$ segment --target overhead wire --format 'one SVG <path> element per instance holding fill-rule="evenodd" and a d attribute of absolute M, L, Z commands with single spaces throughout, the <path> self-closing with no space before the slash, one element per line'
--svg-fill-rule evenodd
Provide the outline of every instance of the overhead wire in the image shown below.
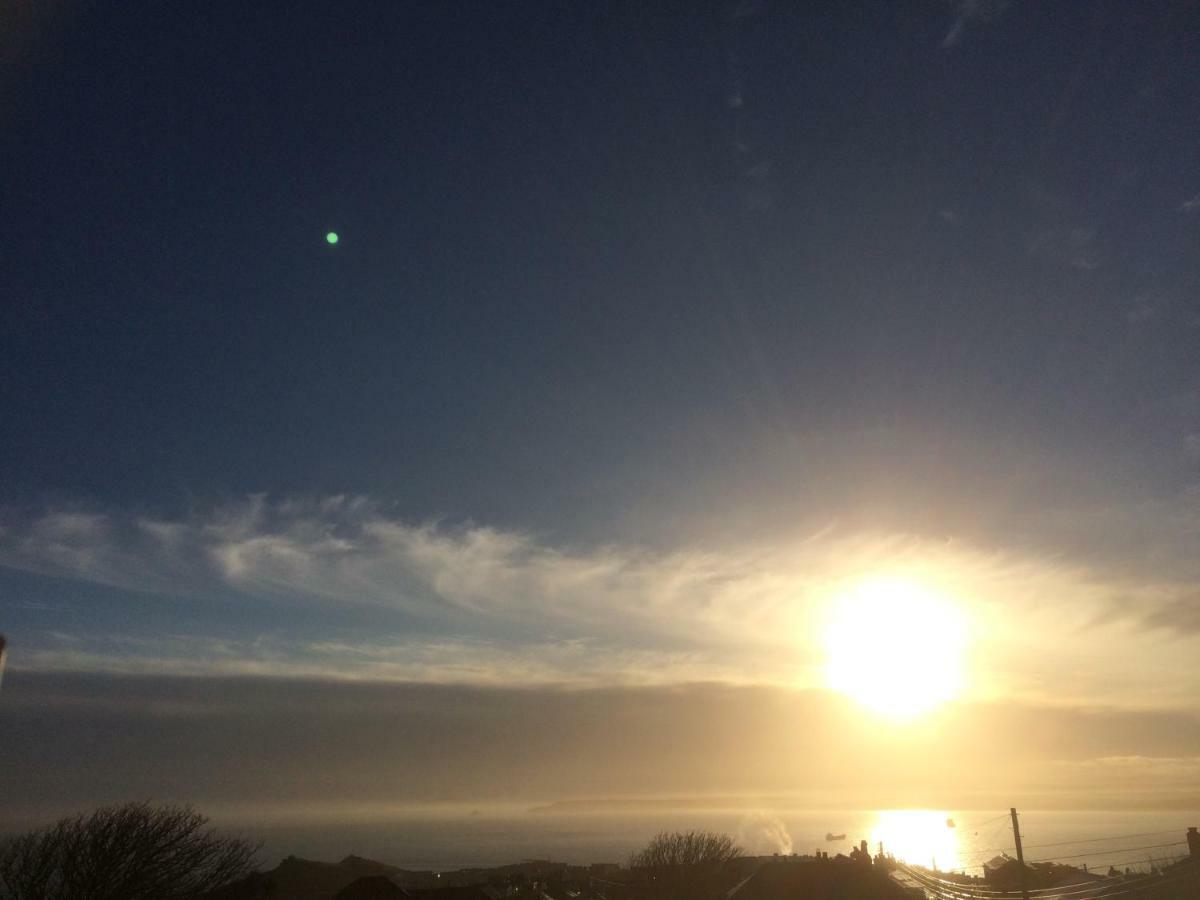
<path fill-rule="evenodd" d="M 1153 873 L 1141 873 L 1127 877 L 1106 877 L 1088 882 L 1079 882 L 1069 885 L 1039 889 L 1038 895 L 1046 898 L 1067 897 L 1104 892 L 1106 896 L 1110 893 L 1120 893 L 1137 887 L 1149 881 L 1161 881 L 1164 875 Z"/>
<path fill-rule="evenodd" d="M 1168 874 L 1154 871 L 1156 861 L 1141 857 L 1112 862 L 1111 858 L 1118 855 L 1186 846 L 1186 841 L 1177 840 L 1171 842 L 1125 847 L 1106 847 L 1053 857 L 1042 857 L 1026 860 L 1026 865 L 1041 863 L 1061 863 L 1065 866 L 1072 865 L 1061 861 L 1100 858 L 1097 866 L 1113 868 L 1150 865 L 1152 871 L 1132 873 L 1118 879 L 1116 876 L 1086 880 L 1069 884 L 1029 890 L 1028 895 L 1039 900 L 1087 900 L 1091 897 L 1116 897 L 1153 882 L 1155 886 L 1166 884 L 1164 877 L 1176 880 L 1185 878 L 1200 879 L 1200 866 L 1189 867 L 1184 872 Z M 964 883 L 943 878 L 908 864 L 902 864 L 901 869 L 910 879 L 942 900 L 1015 900 L 1023 895 L 1018 891 L 1003 891 L 975 883 Z M 1112 842 L 1181 833 L 1182 828 L 1157 831 L 1127 833 L 1023 845 L 1025 850 L 1042 850 L 1060 847 L 1071 848 L 1102 842 Z M 1015 862 L 1007 846 L 975 850 L 961 858 L 961 868 L 974 867 L 991 854 L 998 853 Z M 974 823 L 966 822 L 962 828 L 974 830 L 1007 818 L 1011 814 L 1002 814 Z M 1158 865 L 1174 865 L 1187 855 L 1173 856 Z"/>
<path fill-rule="evenodd" d="M 1027 859 L 1025 863 L 1030 864 L 1040 862 L 1054 862 L 1069 859 L 1076 859 L 1104 855 L 1112 855 L 1121 853 L 1180 846 L 1186 846 L 1185 841 L 1174 841 L 1167 843 L 1134 847 L 1112 848 L 1050 858 Z"/>
<path fill-rule="evenodd" d="M 974 823 L 967 823 L 962 827 L 971 828 L 978 828 L 996 821 L 1010 818 L 1011 813 L 1006 812 L 994 817 Z"/>
<path fill-rule="evenodd" d="M 1144 882 L 1153 881 L 1161 883 L 1163 877 L 1200 879 L 1200 867 L 1190 866 L 1185 870 L 1172 874 L 1150 872 L 1116 880 L 1096 879 L 1051 887 L 1032 889 L 1028 891 L 1029 895 L 1047 898 L 1076 897 L 1086 894 L 1110 896 L 1126 891 Z M 956 898 L 1015 898 L 1023 896 L 1021 891 L 1005 891 L 952 881 L 926 873 L 907 865 L 900 865 L 901 870 L 913 880 L 942 896 Z M 1147 862 L 1141 859 L 1134 859 L 1120 863 L 1124 865 Z M 1168 866 L 1179 862 L 1182 857 L 1168 861 Z"/>
<path fill-rule="evenodd" d="M 1195 882 L 1200 876 L 1200 868 L 1192 866 L 1175 873 L 1145 873 L 1135 877 L 1104 879 L 1033 890 L 1027 893 L 1051 900 L 1055 898 L 1084 898 L 1085 894 L 1091 897 L 1115 897 L 1149 887 L 1165 887 L 1189 880 Z M 971 900 L 975 898 L 1003 898 L 1013 900 L 1023 895 L 1020 891 L 999 891 L 951 882 L 921 873 L 908 866 L 900 866 L 905 874 L 940 898 L 947 900 Z"/>
<path fill-rule="evenodd" d="M 992 825 L 987 834 L 987 843 L 993 843 L 993 838 L 1000 830 L 995 823 L 1011 818 L 1008 812 L 1001 815 L 986 819 L 974 824 L 968 823 L 966 829 L 977 831 L 988 825 Z M 972 857 L 984 858 L 991 853 L 1004 852 L 1010 848 L 1006 847 L 981 848 L 971 852 Z"/>
<path fill-rule="evenodd" d="M 1118 840 L 1157 836 L 1165 834 L 1179 834 L 1180 828 L 1160 831 L 1154 832 L 1135 833 L 1103 837 L 1087 838 L 1075 840 L 1041 844 L 1025 845 L 1023 849 L 1041 849 L 1085 843 L 1090 843 L 1108 840 Z"/>
<path fill-rule="evenodd" d="M 1030 845 L 1024 845 L 1024 850 L 1045 849 L 1056 847 L 1064 847 L 1103 841 L 1113 841 L 1180 833 L 1180 828 L 1153 832 L 1129 833 L 1124 834 Z M 1154 849 L 1183 843 L 1182 840 L 1159 845 L 1148 845 L 1144 847 L 1111 848 L 1090 852 L 1051 857 L 1042 857 L 1026 860 L 1027 864 L 1038 862 L 1050 862 L 1066 859 L 1074 859 L 1105 854 L 1136 851 L 1142 849 Z M 1007 846 L 974 850 L 960 857 L 963 866 L 978 865 L 978 861 L 994 853 L 1008 854 L 1012 848 Z"/>
<path fill-rule="evenodd" d="M 1154 860 L 1143 857 L 1138 857 L 1106 864 L 1111 868 L 1119 868 L 1127 866 L 1142 865 L 1148 864 L 1152 866 L 1161 864 L 1172 865 L 1181 861 L 1187 854 L 1182 854 L 1165 860 Z"/>
<path fill-rule="evenodd" d="M 960 858 L 966 865 L 968 860 L 978 860 L 985 859 L 992 855 L 999 853 L 1006 854 L 1014 848 L 1009 846 L 1005 847 L 982 848 L 978 850 L 975 850 Z"/>
<path fill-rule="evenodd" d="M 1114 897 L 1142 891 L 1149 888 L 1167 887 L 1187 881 L 1195 883 L 1199 873 L 1194 869 L 1173 873 L 1148 873 L 1126 878 L 1115 878 L 1094 882 L 1090 888 L 1082 888 L 1073 892 L 1069 895 L 1061 893 L 1052 895 L 1055 897 L 1089 895 L 1095 897 Z"/>
<path fill-rule="evenodd" d="M 1007 892 L 992 892 L 965 885 L 954 888 L 924 882 L 917 880 L 917 885 L 944 900 L 979 900 L 979 898 L 992 898 L 992 900 L 1014 900 L 1023 896 L 1019 891 Z M 1108 882 L 1100 881 L 1078 886 L 1067 886 L 1073 890 L 1049 889 L 1043 896 L 1047 899 L 1080 897 L 1084 895 L 1099 896 L 1116 895 L 1129 890 L 1135 886 L 1133 880 L 1126 882 Z M 1138 883 L 1146 879 L 1137 879 Z"/>
<path fill-rule="evenodd" d="M 902 863 L 901 868 L 914 879 L 952 888 L 967 890 L 973 893 L 1006 896 L 1018 892 L 999 890 L 964 883 L 940 877 Z M 1031 895 L 1061 893 L 1065 890 L 1078 886 L 1086 886 L 1094 884 L 1094 879 L 1076 883 L 1043 888 L 1035 888 L 1028 891 Z M 1144 864 L 1147 860 L 1141 857 L 1121 861 L 1118 865 Z M 1167 864 L 1178 862 L 1183 856 L 1171 858 Z M 1113 863 L 1111 867 L 1116 867 L 1117 863 Z M 1200 869 L 1193 869 L 1190 871 L 1200 871 Z"/>
<path fill-rule="evenodd" d="M 934 877 L 914 870 L 907 866 L 901 866 L 905 874 L 916 881 L 939 891 L 944 891 L 953 894 L 963 892 L 977 893 L 981 895 L 992 895 L 1003 896 L 1007 893 L 986 888 L 979 889 L 972 886 Z"/>

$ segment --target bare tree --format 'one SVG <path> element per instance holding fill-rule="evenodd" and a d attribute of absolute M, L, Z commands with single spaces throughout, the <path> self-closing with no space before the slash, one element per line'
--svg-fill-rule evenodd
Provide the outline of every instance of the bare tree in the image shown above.
<path fill-rule="evenodd" d="M 634 854 L 631 860 L 631 867 L 652 870 L 702 865 L 717 866 L 733 860 L 742 854 L 742 849 L 727 835 L 710 832 L 690 831 L 686 832 L 663 832 L 658 834 L 640 851 Z"/>
<path fill-rule="evenodd" d="M 650 896 L 666 898 L 699 898 L 708 894 L 720 869 L 742 855 L 743 851 L 728 835 L 701 831 L 659 833 L 641 850 L 631 857 L 630 866 L 641 874 L 650 889 Z"/>
<path fill-rule="evenodd" d="M 173 900 L 191 897 L 226 884 L 249 873 L 258 847 L 242 839 L 220 836 L 207 826 L 207 818 L 188 807 L 132 803 L 121 806 L 105 807 L 8 840 L 0 850 L 0 899 L 5 900 Z"/>

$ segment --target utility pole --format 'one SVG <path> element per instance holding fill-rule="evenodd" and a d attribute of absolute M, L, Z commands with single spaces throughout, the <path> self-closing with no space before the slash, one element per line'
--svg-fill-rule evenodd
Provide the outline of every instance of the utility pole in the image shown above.
<path fill-rule="evenodd" d="M 1029 900 L 1029 896 L 1027 884 L 1025 862 L 1024 864 L 1023 852 L 1016 808 L 1010 808 L 1015 847 L 1019 869 L 1019 884 L 1022 896 L 1022 900 Z"/>

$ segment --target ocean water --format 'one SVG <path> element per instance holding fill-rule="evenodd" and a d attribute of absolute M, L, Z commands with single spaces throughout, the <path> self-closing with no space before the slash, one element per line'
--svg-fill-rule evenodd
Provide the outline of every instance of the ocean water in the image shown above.
<path fill-rule="evenodd" d="M 406 815 L 361 821 L 339 820 L 259 824 L 238 829 L 265 842 L 261 859 L 268 868 L 288 854 L 333 862 L 351 853 L 411 869 L 445 870 L 474 866 L 491 866 L 531 859 L 549 859 L 568 863 L 625 862 L 658 831 L 704 829 L 732 834 L 749 854 L 847 852 L 860 840 L 868 840 L 872 854 L 879 848 L 909 863 L 980 875 L 983 863 L 1001 853 L 1015 854 L 1011 824 L 1007 810 L 811 810 L 798 811 L 688 810 L 665 811 L 529 812 Z M 1168 811 L 1021 811 L 1026 861 L 1050 859 L 1095 870 L 1114 865 L 1140 870 L 1185 855 L 1187 826 L 1200 825 L 1200 812 Z M 830 834 L 845 834 L 845 839 L 826 840 Z"/>

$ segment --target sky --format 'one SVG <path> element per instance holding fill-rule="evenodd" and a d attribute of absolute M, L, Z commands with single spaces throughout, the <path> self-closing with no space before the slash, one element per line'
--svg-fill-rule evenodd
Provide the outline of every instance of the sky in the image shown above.
<path fill-rule="evenodd" d="M 10 642 L 0 707 L 0 793 L 31 817 L 132 796 L 289 808 L 757 792 L 829 803 L 1143 805 L 1197 803 L 1200 621 L 1200 12 L 1195 3 L 843 2 L 341 4 L 58 2 L 0 9 L 0 625 Z M 875 684 L 931 655 L 955 668 L 953 689 L 915 717 L 887 717 L 830 677 L 833 633 L 867 636 L 850 663 Z"/>

